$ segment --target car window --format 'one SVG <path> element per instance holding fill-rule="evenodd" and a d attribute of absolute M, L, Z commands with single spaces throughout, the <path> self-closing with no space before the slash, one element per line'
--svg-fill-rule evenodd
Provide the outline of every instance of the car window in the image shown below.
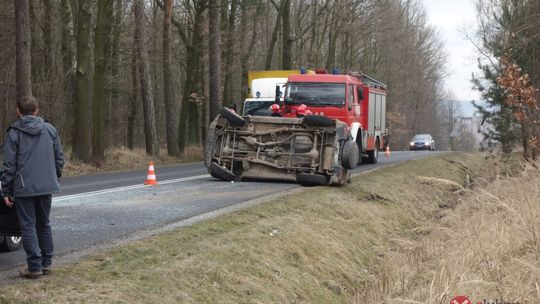
<path fill-rule="evenodd" d="M 422 134 L 414 136 L 413 140 L 431 140 L 431 136 L 428 134 Z"/>

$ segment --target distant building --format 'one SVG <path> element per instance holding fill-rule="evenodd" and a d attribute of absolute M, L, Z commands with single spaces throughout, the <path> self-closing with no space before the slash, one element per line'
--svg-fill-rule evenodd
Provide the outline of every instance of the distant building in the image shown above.
<path fill-rule="evenodd" d="M 453 137 L 456 143 L 460 143 L 457 148 L 460 150 L 467 149 L 465 150 L 473 149 L 477 149 L 480 145 L 480 144 L 484 139 L 483 133 L 488 131 L 488 124 L 486 123 L 483 124 L 483 119 L 478 112 L 474 112 L 473 116 L 464 116 L 458 118 L 454 128 L 452 131 L 450 136 Z"/>

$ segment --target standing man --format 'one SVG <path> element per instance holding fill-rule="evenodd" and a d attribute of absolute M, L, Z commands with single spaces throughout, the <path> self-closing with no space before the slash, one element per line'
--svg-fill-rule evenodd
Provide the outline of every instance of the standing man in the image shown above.
<path fill-rule="evenodd" d="M 51 208 L 52 194 L 60 190 L 59 179 L 61 177 L 64 164 L 64 155 L 57 131 L 51 124 L 47 123 L 41 118 L 36 116 L 38 112 L 38 101 L 33 97 L 28 96 L 21 99 L 17 105 L 17 114 L 19 118 L 7 131 L 4 146 L 4 161 L 0 180 L 3 191 L 3 200 L 8 207 L 15 206 L 21 228 L 23 247 L 26 253 L 27 268 L 20 271 L 20 277 L 33 279 L 50 274 L 53 254 L 53 244 L 51 226 L 49 220 L 49 216 Z"/>

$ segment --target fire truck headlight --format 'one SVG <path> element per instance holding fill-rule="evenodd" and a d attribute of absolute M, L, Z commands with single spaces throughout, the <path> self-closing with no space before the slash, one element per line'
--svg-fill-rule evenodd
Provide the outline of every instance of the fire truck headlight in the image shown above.
<path fill-rule="evenodd" d="M 426 140 L 425 145 L 429 145 L 428 146 L 432 144 L 428 141 L 427 142 Z"/>
<path fill-rule="evenodd" d="M 410 143 L 410 146 L 414 146 L 414 142 L 412 140 Z"/>

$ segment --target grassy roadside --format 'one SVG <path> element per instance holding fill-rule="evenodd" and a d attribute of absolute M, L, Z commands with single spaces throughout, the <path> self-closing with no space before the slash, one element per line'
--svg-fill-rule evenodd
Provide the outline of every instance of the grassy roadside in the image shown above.
<path fill-rule="evenodd" d="M 80 302 L 135 303 L 447 303 L 456 294 L 467 294 L 472 301 L 488 298 L 533 303 L 540 302 L 539 236 L 540 218 L 540 170 L 529 167 L 522 173 L 514 163 L 509 165 L 480 155 L 455 154 L 420 160 L 384 169 L 355 178 L 350 186 L 339 188 L 315 188 L 269 203 L 253 207 L 154 238 L 138 242 L 96 255 L 71 266 L 56 269 L 53 276 L 33 282 L 25 282 L 0 287 L 0 303 L 76 303 Z"/>

